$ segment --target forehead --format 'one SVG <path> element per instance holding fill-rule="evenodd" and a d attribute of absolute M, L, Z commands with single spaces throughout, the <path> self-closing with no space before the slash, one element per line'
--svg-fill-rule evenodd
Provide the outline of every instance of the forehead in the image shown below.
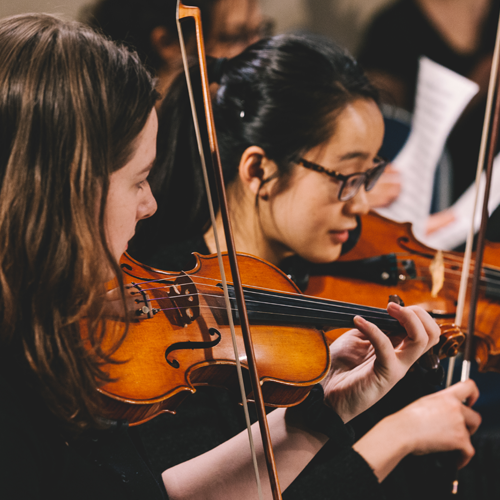
<path fill-rule="evenodd" d="M 358 157 L 364 159 L 370 158 L 376 155 L 381 147 L 384 133 L 384 124 L 382 115 L 376 103 L 368 99 L 358 99 L 348 104 L 334 120 L 334 132 L 327 141 L 311 151 L 312 155 L 318 155 L 331 162 L 338 162 L 345 159 Z M 315 161 L 309 154 L 306 158 Z"/>
<path fill-rule="evenodd" d="M 122 177 L 140 175 L 142 174 L 144 170 L 150 169 L 153 162 L 156 156 L 156 139 L 158 128 L 158 121 L 156 111 L 153 108 L 143 129 L 135 140 L 133 152 L 131 157 L 126 165 L 114 173 L 113 175 Z"/>

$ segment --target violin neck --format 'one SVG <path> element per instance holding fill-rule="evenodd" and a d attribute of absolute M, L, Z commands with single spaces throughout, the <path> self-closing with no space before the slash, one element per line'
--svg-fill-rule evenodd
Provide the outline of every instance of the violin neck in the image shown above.
<path fill-rule="evenodd" d="M 390 316 L 385 309 L 376 308 L 329 300 L 297 294 L 290 294 L 256 288 L 244 287 L 244 295 L 249 318 L 252 323 L 304 325 L 326 331 L 339 328 L 354 328 L 353 318 L 358 315 L 373 323 L 382 330 L 389 333 L 396 333 L 404 331 L 399 322 Z M 230 300 L 235 304 L 234 289 L 229 287 Z M 235 319 L 239 321 L 237 308 L 233 307 Z"/>

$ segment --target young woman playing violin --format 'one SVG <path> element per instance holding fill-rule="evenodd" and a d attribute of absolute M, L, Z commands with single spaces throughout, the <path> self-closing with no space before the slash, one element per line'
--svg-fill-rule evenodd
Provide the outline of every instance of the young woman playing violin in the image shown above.
<path fill-rule="evenodd" d="M 383 120 L 377 105 L 377 94 L 351 57 L 330 42 L 309 36 L 280 36 L 256 43 L 232 60 L 215 60 L 210 69 L 213 81 L 220 84 L 212 99 L 237 249 L 278 265 L 288 256 L 299 255 L 314 263 L 336 260 L 356 223 L 356 216 L 368 210 L 365 191 L 373 187 L 385 166 L 377 154 L 383 138 Z M 310 450 L 311 463 L 284 493 L 284 498 L 375 498 L 382 493 L 378 486 L 406 455 L 458 449 L 464 466 L 473 454 L 469 438 L 479 422 L 477 414 L 460 403 L 466 393 L 472 402 L 475 390 L 470 382 L 419 400 L 381 421 L 351 447 L 345 441 L 345 427 L 325 430 L 330 439 L 317 442 Z M 184 75 L 175 82 L 161 107 L 158 146 L 158 163 L 150 178 L 160 207 L 156 215 L 140 224 L 131 246 L 132 255 L 149 264 L 165 270 L 191 269 L 187 261 L 192 250 L 205 254 L 215 252 L 213 234 L 209 224 Z M 346 423 L 381 398 L 403 376 L 416 358 L 437 341 L 434 323 L 419 307 L 402 308 L 390 303 L 387 311 L 405 326 L 408 336 L 395 346 L 377 327 L 357 317 L 354 329 L 331 345 L 332 371 L 324 384 L 325 402 Z M 175 417 L 167 414 L 142 427 L 150 451 L 161 454 L 163 449 L 182 450 L 182 460 L 201 453 L 231 437 L 240 427 L 240 409 L 217 389 L 200 387 Z M 165 471 L 164 478 L 185 478 L 186 463 Z M 209 438 L 190 435 L 189 428 L 195 422 L 207 429 Z M 282 487 L 292 482 L 291 468 L 280 475 Z M 162 456 L 154 458 L 159 468 L 176 464 Z M 362 460 L 367 467 L 354 466 L 351 453 Z M 232 450 L 232 439 L 215 450 Z M 280 418 L 282 410 L 271 412 L 269 419 Z M 198 468 L 199 457 L 189 462 Z"/>
<path fill-rule="evenodd" d="M 110 378 L 102 366 L 113 361 L 113 350 L 103 350 L 108 314 L 105 284 L 113 277 L 122 284 L 118 262 L 134 232 L 137 221 L 152 215 L 157 207 L 147 180 L 155 155 L 157 124 L 153 83 L 136 56 L 75 23 L 68 23 L 47 15 L 27 15 L 0 20 L 0 152 L 0 233 L 3 239 L 0 254 L 0 390 L 4 401 L 0 409 L 0 490 L 6 499 L 166 498 L 167 492 L 173 498 L 255 498 L 250 460 L 246 452 L 245 436 L 240 434 L 213 451 L 156 476 L 148 468 L 137 437 L 122 423 L 103 420 L 102 400 L 96 389 Z M 382 478 L 400 457 L 409 452 L 423 453 L 436 448 L 460 448 L 464 464 L 472 454 L 466 424 L 473 432 L 479 423 L 474 411 L 458 403 L 465 398 L 472 403 L 477 396 L 473 383 L 457 386 L 434 409 L 438 416 L 446 409 L 456 420 L 416 441 L 412 437 L 421 424 L 420 415 L 431 401 L 417 403 L 392 419 L 404 438 L 387 440 L 389 424 L 383 423 L 355 445 L 358 453 L 339 444 L 348 438 L 343 424 L 378 400 L 399 379 L 417 357 L 437 341 L 437 327 L 422 310 L 392 307 L 391 313 L 405 325 L 409 338 L 396 350 L 378 329 L 358 319 L 359 332 L 354 331 L 331 353 L 338 362 L 324 384 L 326 406 L 319 400 L 326 425 L 307 426 L 308 406 L 300 405 L 293 411 L 278 409 L 268 417 L 282 484 L 286 488 L 329 439 L 325 432 L 335 436 L 339 469 L 345 473 L 343 488 L 350 496 L 360 489 L 358 479 L 365 475 L 371 498 L 378 495 L 376 477 Z M 340 363 L 360 341 L 367 359 L 364 370 L 340 368 Z M 121 285 L 117 289 L 125 312 L 125 291 Z M 362 338 L 372 341 L 373 351 Z M 347 465 L 358 480 L 348 475 Z"/>

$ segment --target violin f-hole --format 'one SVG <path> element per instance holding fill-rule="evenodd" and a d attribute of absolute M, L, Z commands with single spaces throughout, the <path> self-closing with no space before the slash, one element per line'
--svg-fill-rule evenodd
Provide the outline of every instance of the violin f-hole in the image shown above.
<path fill-rule="evenodd" d="M 216 335 L 217 338 L 212 341 L 202 342 L 194 342 L 190 341 L 182 342 L 175 343 L 168 347 L 165 352 L 165 358 L 168 364 L 177 370 L 180 366 L 179 362 L 175 359 L 169 360 L 168 355 L 172 352 L 176 350 L 185 350 L 206 349 L 214 347 L 220 343 L 221 339 L 221 334 L 218 330 L 214 328 L 210 328 L 208 331 L 211 336 Z"/>

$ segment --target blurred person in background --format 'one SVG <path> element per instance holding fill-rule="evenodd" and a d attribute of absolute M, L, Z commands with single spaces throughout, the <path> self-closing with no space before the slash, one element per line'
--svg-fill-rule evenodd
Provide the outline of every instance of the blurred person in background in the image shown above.
<path fill-rule="evenodd" d="M 446 145 L 452 160 L 452 175 L 449 181 L 452 186 L 451 202 L 455 201 L 474 180 L 486 103 L 486 98 L 500 4 L 499 0 L 399 0 L 380 12 L 367 30 L 358 58 L 360 63 L 382 92 L 382 98 L 388 103 L 412 112 L 414 106 L 419 60 L 422 55 L 477 83 L 481 87 L 478 93 L 471 101 L 452 131 Z M 445 217 L 431 225 L 434 230 L 449 222 Z"/>
<path fill-rule="evenodd" d="M 178 40 L 175 11 L 177 2 L 173 0 L 98 0 L 84 8 L 80 16 L 82 21 L 101 31 L 115 41 L 120 41 L 135 49 L 146 64 L 158 77 L 158 90 L 163 97 L 171 82 L 182 66 L 181 54 Z M 202 19 L 207 54 L 216 57 L 233 57 L 266 34 L 270 34 L 272 23 L 263 17 L 258 0 L 191 0 L 189 4 L 200 8 Z M 186 23 L 185 35 L 188 54 L 196 55 L 196 43 L 194 35 L 194 25 Z"/>

